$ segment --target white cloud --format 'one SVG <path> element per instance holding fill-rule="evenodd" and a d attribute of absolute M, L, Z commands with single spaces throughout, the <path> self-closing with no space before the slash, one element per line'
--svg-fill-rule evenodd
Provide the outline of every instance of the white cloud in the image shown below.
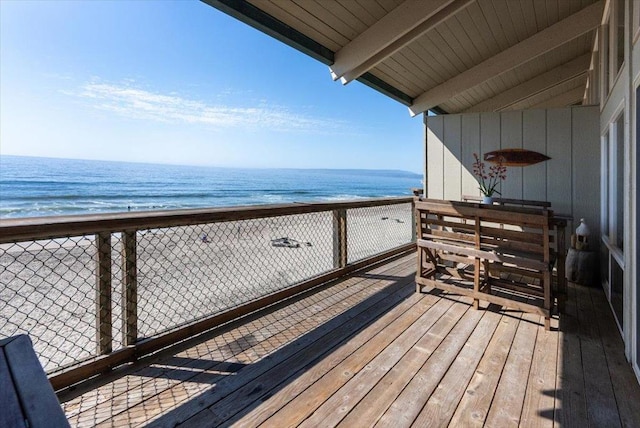
<path fill-rule="evenodd" d="M 348 124 L 344 121 L 293 112 L 282 106 L 270 105 L 265 100 L 253 107 L 235 107 L 224 105 L 211 105 L 201 101 L 186 98 L 173 93 L 167 95 L 153 92 L 134 86 L 134 80 L 121 84 L 93 82 L 84 85 L 74 94 L 92 101 L 92 106 L 99 109 L 113 112 L 126 117 L 172 123 L 203 124 L 221 128 L 263 128 L 271 130 L 324 133 L 328 130 L 335 132 L 339 129 L 345 130 Z"/>

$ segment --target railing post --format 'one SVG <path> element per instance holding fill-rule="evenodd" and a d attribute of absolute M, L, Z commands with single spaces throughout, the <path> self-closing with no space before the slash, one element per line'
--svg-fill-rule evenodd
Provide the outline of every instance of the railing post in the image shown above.
<path fill-rule="evenodd" d="M 333 210 L 333 262 L 334 268 L 344 268 L 347 264 L 347 224 L 346 209 Z"/>
<path fill-rule="evenodd" d="M 138 335 L 137 328 L 137 232 L 135 231 L 126 231 L 122 233 L 123 244 L 122 247 L 122 276 L 122 299 L 123 335 L 123 344 L 127 346 L 135 344 Z"/>
<path fill-rule="evenodd" d="M 411 220 L 412 228 L 411 233 L 412 235 L 411 242 L 417 242 L 417 232 L 418 228 L 417 221 L 419 220 L 416 215 L 416 199 L 418 198 L 414 198 L 414 199 L 411 203 L 411 216 L 412 222 Z"/>
<path fill-rule="evenodd" d="M 111 294 L 111 234 L 108 232 L 100 232 L 96 234 L 97 255 L 96 278 L 96 324 L 97 354 L 109 354 L 112 350 L 112 313 L 111 302 L 112 298 Z"/>

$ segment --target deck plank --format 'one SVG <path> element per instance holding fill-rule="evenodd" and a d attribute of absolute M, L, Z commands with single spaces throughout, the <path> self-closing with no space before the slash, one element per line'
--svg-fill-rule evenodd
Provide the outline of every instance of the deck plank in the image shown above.
<path fill-rule="evenodd" d="M 224 366 L 230 363 L 238 365 L 249 364 L 257 360 L 266 353 L 272 351 L 276 343 L 291 340 L 294 334 L 285 330 L 299 322 L 307 324 L 311 321 L 304 317 L 305 308 L 296 301 L 291 308 L 287 306 L 270 314 L 222 334 L 175 355 L 181 362 L 173 364 L 174 356 L 164 359 L 149 367 L 117 380 L 121 385 L 132 380 L 133 388 L 126 389 L 120 396 L 102 403 L 75 418 L 94 426 L 98 421 L 90 419 L 92 415 L 99 413 L 103 416 L 107 414 L 109 405 L 113 403 L 112 415 L 116 415 L 123 410 L 127 411 L 146 400 L 167 390 L 179 383 L 192 379 L 200 373 L 200 380 L 207 376 L 211 382 L 216 370 L 224 371 Z M 318 300 L 315 295 L 305 304 L 312 305 L 317 310 L 315 321 L 319 323 L 334 316 L 344 309 L 344 305 L 355 305 L 361 298 L 357 297 L 358 290 L 365 296 L 380 290 L 370 280 L 366 285 L 360 277 L 359 284 L 347 281 L 347 289 L 336 289 L 338 297 L 336 301 L 327 290 L 321 292 Z M 251 333 L 264 339 L 253 347 L 243 351 L 238 341 Z M 325 303 L 322 298 L 329 297 Z"/>
<path fill-rule="evenodd" d="M 254 362 L 283 344 L 295 339 L 303 326 L 310 329 L 336 316 L 350 306 L 353 306 L 392 283 L 365 277 L 353 277 L 345 281 L 335 290 L 323 290 L 316 296 L 292 304 L 231 331 L 224 333 L 176 355 L 186 361 L 178 370 L 171 363 L 171 357 L 116 381 L 123 390 L 115 400 L 104 400 L 96 406 L 90 407 L 92 400 L 82 405 L 88 407 L 86 411 L 71 418 L 79 425 L 94 425 L 106 419 L 110 412 L 112 417 L 122 412 L 130 413 L 136 411 L 136 406 L 161 394 L 179 398 L 168 392 L 173 387 L 188 384 L 189 394 L 197 394 L 200 388 L 205 388 L 213 382 L 212 373 L 223 368 L 224 362 L 229 361 L 240 366 Z M 391 264 L 389 269 L 373 270 L 371 274 L 405 275 L 412 270 L 406 262 Z M 263 339 L 248 349 L 233 349 L 229 344 L 238 345 L 238 339 L 252 335 Z M 140 406 L 144 417 L 152 416 L 149 406 Z M 314 317 L 307 317 L 308 308 L 311 304 L 314 309 Z M 383 300 L 384 293 L 377 297 Z M 134 385 L 127 385 L 130 380 Z M 290 330 L 298 330 L 298 334 Z M 226 377 L 222 373 L 219 378 Z M 200 382 L 206 378 L 208 382 Z M 166 404 L 171 405 L 171 399 Z M 95 415 L 103 416 L 98 419 Z"/>
<path fill-rule="evenodd" d="M 614 392 L 621 422 L 624 427 L 640 427 L 640 405 L 628 398 L 640 396 L 640 385 L 633 376 L 629 376 L 631 368 L 624 354 L 624 345 L 611 311 L 605 302 L 604 292 L 600 289 L 590 288 L 589 292 L 593 303 L 595 316 L 598 325 L 609 372 L 612 383 L 615 387 Z"/>
<path fill-rule="evenodd" d="M 621 423 L 606 360 L 598 326 L 594 318 L 594 309 L 588 289 L 580 285 L 575 285 L 579 324 L 579 331 L 581 342 L 582 360 L 585 383 L 586 406 L 590 425 L 597 426 L 604 426 L 612 428 L 621 426 Z"/>
<path fill-rule="evenodd" d="M 309 386 L 315 382 L 327 373 L 340 361 L 347 357 L 333 352 L 330 358 L 326 358 L 319 364 L 312 367 L 294 383 L 288 385 L 268 399 L 263 405 L 246 415 L 242 420 L 242 425 L 256 426 L 264 421 L 274 413 L 295 398 Z M 369 339 L 363 335 L 357 335 L 359 336 L 350 341 L 341 348 L 341 353 L 348 355 Z M 455 316 L 455 311 L 448 311 L 444 316 L 449 319 Z"/>
<path fill-rule="evenodd" d="M 117 423 L 136 423 L 151 419 L 157 415 L 162 414 L 162 424 L 172 426 L 185 421 L 203 409 L 231 396 L 235 391 L 248 385 L 249 393 L 262 391 L 263 386 L 258 383 L 252 383 L 254 380 L 291 357 L 300 359 L 302 354 L 312 351 L 321 354 L 342 341 L 345 334 L 352 334 L 379 317 L 387 313 L 407 295 L 405 285 L 412 281 L 402 278 L 401 289 L 393 293 L 379 293 L 375 295 L 376 303 L 375 307 L 358 305 L 350 312 L 313 326 L 308 326 L 308 333 L 279 349 L 275 357 L 265 358 L 240 370 L 241 376 L 228 376 L 213 385 L 197 382 L 199 375 L 191 382 L 177 384 L 170 389 L 128 410 L 126 415 L 118 415 L 112 419 Z M 189 400 L 197 396 L 197 400 Z"/>
<path fill-rule="evenodd" d="M 580 340 L 578 335 L 579 329 L 575 287 L 571 285 L 567 289 L 568 294 L 565 306 L 565 312 L 560 319 L 558 366 L 557 370 L 558 374 L 556 398 L 556 426 L 574 428 L 580 428 L 588 425 L 584 379 L 584 373 L 582 369 L 582 360 Z"/>
<path fill-rule="evenodd" d="M 554 426 L 556 382 L 558 335 L 556 331 L 547 331 L 541 325 L 538 330 L 523 406 L 519 424 L 529 427 L 550 427 Z"/>
<path fill-rule="evenodd" d="M 418 415 L 433 392 L 437 388 L 440 381 L 456 358 L 459 353 L 478 324 L 487 312 L 483 310 L 470 310 L 465 313 L 448 336 L 440 345 L 425 365 L 421 368 L 399 396 L 374 426 L 379 427 L 387 427 L 410 426 Z M 465 302 L 471 305 L 471 300 Z"/>
<path fill-rule="evenodd" d="M 471 308 L 472 299 L 445 292 L 415 293 L 415 256 L 407 256 L 361 273 L 193 339 L 175 349 L 109 375 L 92 388 L 90 383 L 61 397 L 73 426 L 149 425 L 154 426 L 283 426 L 280 422 L 295 425 L 352 427 L 430 425 L 507 427 L 512 426 L 617 426 L 640 426 L 640 388 L 624 355 L 624 347 L 608 304 L 601 291 L 570 284 L 566 313 L 552 319 L 552 331 L 546 333 L 541 316 L 512 310 L 487 311 L 487 302 L 481 302 L 481 310 Z"/>
<path fill-rule="evenodd" d="M 417 346 L 426 337 L 426 333 L 449 311 L 454 312 L 451 308 L 454 302 L 448 300 L 438 299 L 443 305 L 434 305 L 424 316 L 417 320 L 414 324 L 399 335 L 397 339 L 383 350 L 344 385 L 339 389 L 307 419 L 299 426 L 304 427 L 313 427 L 322 425 L 329 426 L 335 426 L 342 420 L 355 404 L 359 402 L 377 383 L 387 373 L 409 352 Z M 362 350 L 368 353 L 368 348 Z M 341 367 L 335 367 L 339 371 Z"/>
<path fill-rule="evenodd" d="M 365 396 L 360 402 L 351 404 L 355 406 L 338 425 L 339 427 L 373 426 L 400 394 L 416 373 L 433 354 L 455 325 L 468 309 L 469 305 L 459 304 L 451 307 L 426 333 L 422 338 Z"/>
<path fill-rule="evenodd" d="M 424 426 L 428 424 L 435 426 L 443 426 L 448 425 L 469 383 L 486 348 L 494 334 L 500 322 L 501 314 L 487 311 L 473 332 L 441 381 L 435 391 L 431 396 L 414 422 L 415 426 Z"/>
<path fill-rule="evenodd" d="M 528 314 L 523 314 L 514 338 L 512 346 L 508 356 L 496 389 L 491 406 L 486 417 L 485 426 L 490 427 L 517 427 L 519 423 L 535 346 L 538 330 L 539 316 Z"/>
<path fill-rule="evenodd" d="M 298 396 L 296 400 L 289 403 L 264 422 L 262 426 L 296 426 L 303 421 L 338 390 L 391 344 L 394 340 L 403 335 L 407 340 L 415 342 L 420 331 L 416 326 L 420 322 L 430 322 L 430 318 L 439 318 L 449 306 L 442 300 L 434 311 L 433 305 L 440 299 L 433 295 L 426 295 L 427 299 L 422 299 L 409 310 L 404 312 L 401 316 L 389 325 L 381 329 L 379 334 L 373 337 L 362 347 L 347 357 L 344 361 L 333 368 L 331 372 L 321 378 Z"/>
<path fill-rule="evenodd" d="M 494 396 L 498 382 L 502 373 L 523 313 L 518 313 L 504 315 L 477 368 L 450 422 L 450 426 L 483 426 Z"/>
<path fill-rule="evenodd" d="M 226 345 L 248 334 L 264 335 L 265 339 L 283 330 L 283 321 L 290 321 L 290 325 L 299 321 L 301 316 L 304 317 L 304 308 L 310 304 L 306 301 L 294 301 L 292 305 L 287 306 L 264 317 L 258 318 L 242 325 L 238 329 L 225 332 L 220 336 L 214 336 L 212 340 L 203 342 L 181 354 L 181 356 L 197 359 L 210 354 L 213 349 L 225 349 Z M 68 417 L 72 417 L 81 412 L 94 409 L 96 405 L 115 399 L 120 402 L 124 401 L 121 396 L 131 390 L 140 388 L 149 382 L 155 382 L 163 373 L 158 373 L 157 367 L 145 367 L 131 370 L 126 376 L 122 376 L 107 384 L 90 390 L 78 397 L 61 395 L 60 398 L 65 401 L 64 406 Z M 367 294 L 368 290 L 360 290 L 366 278 L 357 276 L 340 282 L 331 290 L 325 290 L 312 297 L 316 305 L 323 307 L 331 306 L 337 304 L 349 304 L 348 298 L 363 292 Z M 387 271 L 394 273 L 396 269 L 406 269 L 406 262 L 400 259 L 392 262 L 385 266 L 372 269 L 370 273 L 375 275 Z M 173 356 L 156 360 L 156 365 L 160 366 Z M 228 358 L 234 355 L 234 349 L 229 348 L 224 356 Z M 167 376 L 172 376 L 171 368 L 165 370 Z M 372 284 L 376 281 L 367 281 L 367 284 Z M 162 388 L 158 384 L 155 389 Z M 281 327 L 274 330 L 273 326 Z"/>

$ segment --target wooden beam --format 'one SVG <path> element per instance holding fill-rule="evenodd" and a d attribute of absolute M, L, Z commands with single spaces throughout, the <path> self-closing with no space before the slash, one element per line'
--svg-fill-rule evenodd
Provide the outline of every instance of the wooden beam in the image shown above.
<path fill-rule="evenodd" d="M 97 354 L 107 354 L 112 352 L 112 318 L 111 261 L 111 234 L 108 232 L 100 232 L 96 234 L 97 257 L 96 270 L 96 332 Z"/>
<path fill-rule="evenodd" d="M 563 107 L 575 104 L 582 101 L 584 93 L 584 86 L 580 86 L 556 96 L 552 98 L 530 107 L 530 108 L 534 109 L 539 108 L 550 108 Z"/>
<path fill-rule="evenodd" d="M 583 95 L 578 99 L 571 99 L 570 102 L 563 104 L 553 104 L 557 107 L 562 107 L 574 104 L 578 101 L 582 101 L 587 79 L 587 73 L 585 72 L 563 83 L 559 86 L 553 87 L 531 97 L 527 99 L 514 103 L 504 110 L 519 110 L 535 108 L 546 108 L 546 104 L 551 100 L 559 96 L 559 94 L 564 94 L 580 86 Z"/>
<path fill-rule="evenodd" d="M 335 53 L 335 62 L 329 67 L 334 80 L 340 79 L 345 84 L 357 78 L 394 53 L 470 4 L 474 0 L 433 0 L 429 1 L 417 0 L 406 0 L 342 48 Z"/>
<path fill-rule="evenodd" d="M 521 84 L 500 93 L 467 109 L 466 112 L 488 112 L 499 111 L 506 108 L 515 103 L 524 100 L 582 74 L 588 69 L 591 59 L 591 54 L 587 53 L 557 67 L 545 73 L 539 75 Z"/>
<path fill-rule="evenodd" d="M 347 264 L 348 257 L 347 252 L 348 247 L 347 244 L 347 210 L 343 209 L 333 210 L 333 261 L 334 268 L 344 268 Z"/>
<path fill-rule="evenodd" d="M 136 344 L 138 334 L 137 329 L 137 302 L 138 298 L 137 285 L 137 233 L 134 229 L 133 231 L 126 231 L 122 233 L 122 327 L 123 343 L 127 346 Z"/>
<path fill-rule="evenodd" d="M 201 0 L 201 1 L 278 40 L 308 55 L 324 64 L 329 65 L 334 63 L 334 52 L 309 37 L 263 11 L 258 7 L 245 0 Z M 412 103 L 413 98 L 396 88 L 369 73 L 365 73 L 357 79 L 362 83 L 407 106 Z"/>
<path fill-rule="evenodd" d="M 502 74 L 518 66 L 534 59 L 594 29 L 600 24 L 604 2 L 601 0 L 564 19 L 471 68 L 461 73 L 441 84 L 425 92 L 416 98 L 413 105 L 409 107 L 410 113 L 414 116 L 442 103 L 449 99 L 494 77 Z"/>

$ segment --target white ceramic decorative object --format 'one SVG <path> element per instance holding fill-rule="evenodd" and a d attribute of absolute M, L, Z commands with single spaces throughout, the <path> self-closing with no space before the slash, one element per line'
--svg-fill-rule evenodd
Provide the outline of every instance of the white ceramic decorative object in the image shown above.
<path fill-rule="evenodd" d="M 587 250 L 589 245 L 589 241 L 590 231 L 588 226 L 585 222 L 584 218 L 580 218 L 580 225 L 576 229 L 576 249 L 581 250 Z"/>

